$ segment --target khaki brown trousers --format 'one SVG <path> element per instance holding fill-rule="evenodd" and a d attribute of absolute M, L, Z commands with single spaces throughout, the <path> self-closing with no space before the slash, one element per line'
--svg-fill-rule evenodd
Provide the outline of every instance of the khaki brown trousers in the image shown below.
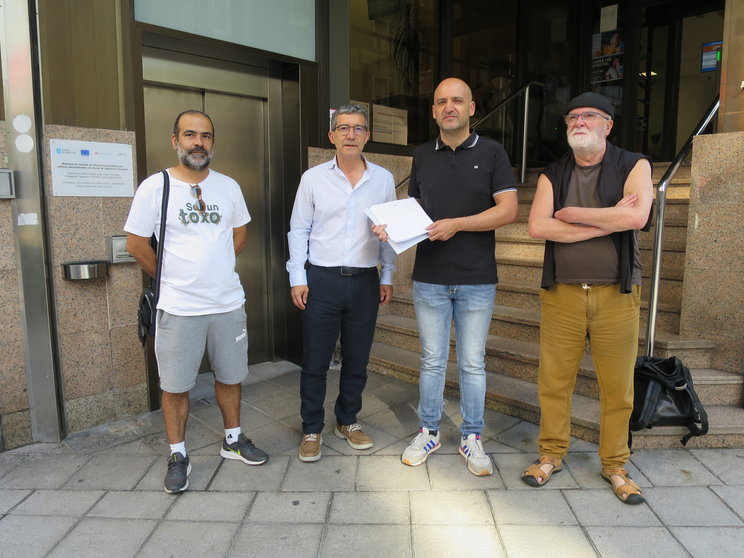
<path fill-rule="evenodd" d="M 628 444 L 628 424 L 633 405 L 633 374 L 638 349 L 640 286 L 633 286 L 633 293 L 621 294 L 618 284 L 602 285 L 588 285 L 556 283 L 548 290 L 541 290 L 540 358 L 538 376 L 538 391 L 541 414 L 538 444 L 540 454 L 562 459 L 569 448 L 572 396 L 588 336 L 599 388 L 600 412 L 600 431 L 599 456 L 603 467 L 622 467 L 630 455 Z"/>

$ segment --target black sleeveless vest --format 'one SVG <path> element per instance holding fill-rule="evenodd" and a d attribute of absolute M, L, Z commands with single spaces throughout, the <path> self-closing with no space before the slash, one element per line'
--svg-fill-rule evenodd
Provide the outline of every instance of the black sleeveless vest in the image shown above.
<path fill-rule="evenodd" d="M 646 159 L 651 165 L 651 158 L 645 155 L 628 151 L 606 141 L 606 150 L 602 161 L 598 184 L 598 195 L 604 207 L 612 207 L 623 198 L 624 185 L 628 176 L 639 160 Z M 553 187 L 554 212 L 563 208 L 570 183 L 570 178 L 576 163 L 572 151 L 568 151 L 563 157 L 547 166 L 542 173 L 550 180 Z M 612 233 L 610 236 L 618 253 L 620 274 L 620 292 L 629 294 L 632 290 L 632 270 L 634 253 L 633 230 Z M 555 281 L 554 242 L 547 240 L 545 244 L 544 261 L 541 287 L 548 290 Z M 646 224 L 642 230 L 646 231 L 650 228 L 653 211 L 651 210 Z"/>

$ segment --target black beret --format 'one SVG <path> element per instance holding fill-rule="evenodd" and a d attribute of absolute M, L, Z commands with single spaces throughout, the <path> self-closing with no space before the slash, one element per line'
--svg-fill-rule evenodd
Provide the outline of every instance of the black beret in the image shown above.
<path fill-rule="evenodd" d="M 598 109 L 606 113 L 612 118 L 614 115 L 614 110 L 612 105 L 607 98 L 599 94 L 591 92 L 585 92 L 571 99 L 566 106 L 565 113 L 567 114 L 573 109 L 581 107 L 589 107 Z"/>

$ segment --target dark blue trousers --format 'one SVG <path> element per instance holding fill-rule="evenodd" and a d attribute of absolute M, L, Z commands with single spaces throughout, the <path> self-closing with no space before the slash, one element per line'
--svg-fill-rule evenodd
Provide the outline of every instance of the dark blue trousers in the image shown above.
<path fill-rule="evenodd" d="M 309 291 L 308 300 L 303 315 L 303 334 L 304 354 L 301 375 L 301 413 L 304 434 L 322 432 L 324 425 L 324 407 L 327 374 L 339 334 L 341 345 L 341 359 L 340 389 L 335 405 L 336 420 L 341 424 L 348 425 L 357 422 L 356 416 L 362 406 L 362 393 L 366 384 L 368 363 L 379 305 L 379 276 L 376 268 L 351 276 L 342 276 L 338 268 L 326 268 L 311 266 L 307 273 Z"/>

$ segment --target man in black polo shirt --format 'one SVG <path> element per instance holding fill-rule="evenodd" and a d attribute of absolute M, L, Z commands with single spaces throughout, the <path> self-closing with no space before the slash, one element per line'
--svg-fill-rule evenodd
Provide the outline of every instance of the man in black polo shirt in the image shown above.
<path fill-rule="evenodd" d="M 493 470 L 491 459 L 484 451 L 480 439 L 483 421 L 486 380 L 484 366 L 485 345 L 494 303 L 497 279 L 494 230 L 515 221 L 518 215 L 518 203 L 513 172 L 508 158 L 501 144 L 470 132 L 469 125 L 475 106 L 469 86 L 459 79 L 449 78 L 441 82 L 435 91 L 432 112 L 440 131 L 438 138 L 415 149 L 408 195 L 419 200 L 424 210 L 434 222 L 429 228 L 429 238 L 418 245 L 413 274 L 413 294 L 422 350 L 420 370 L 420 432 L 403 452 L 402 463 L 412 466 L 421 465 L 440 445 L 439 429 L 452 320 L 455 325 L 462 417 L 460 451 L 474 475 L 490 475 Z"/>

